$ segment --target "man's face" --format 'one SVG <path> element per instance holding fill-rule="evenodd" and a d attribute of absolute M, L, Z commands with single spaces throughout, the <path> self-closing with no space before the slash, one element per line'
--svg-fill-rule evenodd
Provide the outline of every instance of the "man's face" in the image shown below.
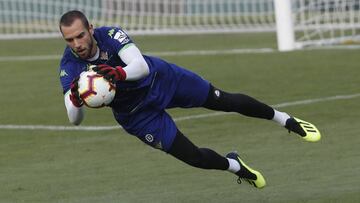
<path fill-rule="evenodd" d="M 85 59 L 91 58 L 96 52 L 96 45 L 95 40 L 93 37 L 93 29 L 92 24 L 89 29 L 85 28 L 81 20 L 80 19 L 76 19 L 70 26 L 61 26 L 62 35 L 65 40 L 67 44 L 80 58 Z"/>

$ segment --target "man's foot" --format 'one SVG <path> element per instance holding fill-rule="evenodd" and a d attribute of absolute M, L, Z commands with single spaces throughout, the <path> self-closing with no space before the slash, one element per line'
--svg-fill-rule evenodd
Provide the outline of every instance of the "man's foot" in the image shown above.
<path fill-rule="evenodd" d="M 315 142 L 320 140 L 321 139 L 321 135 L 318 129 L 314 125 L 310 123 L 299 119 L 294 117 L 290 117 L 286 122 L 285 128 L 289 130 L 289 132 L 294 132 L 298 134 L 304 139 L 307 141 L 311 142 Z"/>
<path fill-rule="evenodd" d="M 263 188 L 266 184 L 266 182 L 264 178 L 261 173 L 253 169 L 248 166 L 240 159 L 239 155 L 235 152 L 231 152 L 226 155 L 227 158 L 236 160 L 240 165 L 240 169 L 239 171 L 235 173 L 239 178 L 238 179 L 238 183 L 240 184 L 242 180 L 245 180 L 246 181 L 257 188 Z"/>

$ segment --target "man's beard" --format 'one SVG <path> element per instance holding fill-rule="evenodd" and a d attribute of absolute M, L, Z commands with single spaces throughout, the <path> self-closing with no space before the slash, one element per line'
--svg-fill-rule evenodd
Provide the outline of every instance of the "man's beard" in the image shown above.
<path fill-rule="evenodd" d="M 84 59 L 88 59 L 92 57 L 91 54 L 93 53 L 91 53 L 93 48 L 94 42 L 92 39 L 89 44 L 88 49 L 86 49 L 87 52 L 85 56 L 83 57 L 84 56 L 80 56 L 79 52 L 78 54 L 80 57 L 80 58 Z"/>

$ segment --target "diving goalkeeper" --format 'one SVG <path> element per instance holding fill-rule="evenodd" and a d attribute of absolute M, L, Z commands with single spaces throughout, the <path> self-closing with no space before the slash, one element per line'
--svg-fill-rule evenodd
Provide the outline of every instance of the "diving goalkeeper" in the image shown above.
<path fill-rule="evenodd" d="M 178 128 L 166 109 L 175 107 L 188 108 L 201 107 L 217 111 L 234 112 L 250 117 L 271 120 L 279 124 L 289 131 L 296 133 L 299 137 L 307 141 L 314 142 L 320 140 L 320 133 L 316 127 L 310 123 L 291 116 L 287 113 L 278 111 L 267 105 L 247 95 L 238 93 L 229 93 L 212 85 L 209 81 L 205 80 L 196 74 L 190 71 L 156 57 L 143 55 L 129 36 L 120 27 L 104 27 L 94 28 L 88 21 L 85 15 L 81 11 L 73 10 L 62 15 L 59 24 L 60 31 L 67 45 L 60 63 L 60 79 L 63 90 L 65 104 L 69 120 L 72 124 L 79 125 L 84 117 L 83 101 L 79 97 L 77 81 L 81 72 L 86 71 L 89 65 L 95 65 L 94 71 L 103 76 L 108 80 L 116 85 L 116 96 L 109 106 L 112 110 L 115 119 L 128 133 L 138 138 L 149 146 L 159 149 L 192 166 L 204 169 L 214 169 L 233 172 L 237 177 L 239 181 L 244 180 L 257 188 L 262 188 L 267 184 L 262 174 L 246 165 L 237 152 L 230 152 L 225 157 L 208 148 L 199 148 L 186 137 Z"/>

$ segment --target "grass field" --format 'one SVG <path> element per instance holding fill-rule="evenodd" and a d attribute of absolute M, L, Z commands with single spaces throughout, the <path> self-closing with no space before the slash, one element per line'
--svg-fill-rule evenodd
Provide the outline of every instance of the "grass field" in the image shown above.
<path fill-rule="evenodd" d="M 159 151 L 146 146 L 135 138 L 126 134 L 122 129 L 97 131 L 66 131 L 19 129 L 4 129 L 4 125 L 39 126 L 69 126 L 58 76 L 58 59 L 7 61 L 6 56 L 24 56 L 61 55 L 64 46 L 61 39 L 44 40 L 0 41 L 0 107 L 0 202 L 217 202 L 360 202 L 360 129 L 359 125 L 360 97 L 356 96 L 346 99 L 325 99 L 339 95 L 358 95 L 360 91 L 359 49 L 331 49 L 299 51 L 284 53 L 275 52 L 267 53 L 171 56 L 164 58 L 198 73 L 226 91 L 246 93 L 271 105 L 306 100 L 313 101 L 308 104 L 296 104 L 279 109 L 317 124 L 324 138 L 318 143 L 307 143 L 272 122 L 243 117 L 233 114 L 178 121 L 178 126 L 191 140 L 200 146 L 212 148 L 222 154 L 236 149 L 247 163 L 263 173 L 269 185 L 261 191 L 244 184 L 237 185 L 235 176 L 227 172 L 209 171 L 192 168 Z M 231 35 L 135 37 L 135 41 L 144 52 L 198 50 L 223 50 L 249 48 L 275 48 L 275 36 L 270 34 L 231 34 Z M 88 108 L 83 126 L 111 126 L 116 125 L 109 108 L 93 110 Z M 203 109 L 171 109 L 170 113 L 176 118 L 212 113 Z"/>

